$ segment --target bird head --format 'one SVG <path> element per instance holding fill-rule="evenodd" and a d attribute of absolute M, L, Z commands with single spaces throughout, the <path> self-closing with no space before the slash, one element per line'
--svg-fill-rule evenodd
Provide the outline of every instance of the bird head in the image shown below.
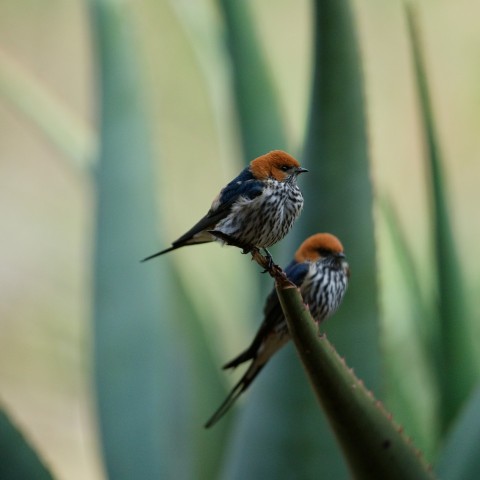
<path fill-rule="evenodd" d="M 315 262 L 323 260 L 329 260 L 336 263 L 339 267 L 343 268 L 348 276 L 350 274 L 348 265 L 346 261 L 343 246 L 337 237 L 328 233 L 318 233 L 307 238 L 300 246 L 296 252 L 295 259 L 298 263 L 309 262 Z"/>
<path fill-rule="evenodd" d="M 286 152 L 279 150 L 274 150 L 253 160 L 250 164 L 250 169 L 254 177 L 259 180 L 267 180 L 268 178 L 272 178 L 280 182 L 286 181 L 290 179 L 294 179 L 301 173 L 309 171 L 304 168 L 302 168 L 297 160 Z"/>

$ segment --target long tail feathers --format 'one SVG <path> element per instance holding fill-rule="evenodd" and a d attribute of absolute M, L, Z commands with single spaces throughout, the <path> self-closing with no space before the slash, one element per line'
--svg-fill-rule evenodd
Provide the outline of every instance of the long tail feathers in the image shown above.
<path fill-rule="evenodd" d="M 161 251 L 146 257 L 145 258 L 141 260 L 141 262 L 145 262 L 149 260 L 162 255 L 169 252 L 179 248 L 183 246 L 184 245 L 174 245 L 162 251 Z"/>
<path fill-rule="evenodd" d="M 209 428 L 211 427 L 220 420 L 235 402 L 237 399 L 249 386 L 262 369 L 265 364 L 258 365 L 254 361 L 239 381 L 233 388 L 225 400 L 205 424 L 204 427 Z"/>
<path fill-rule="evenodd" d="M 220 420 L 230 408 L 245 389 L 244 383 L 242 378 L 235 386 L 224 401 L 220 406 L 205 424 L 204 427 L 208 429 Z"/>
<path fill-rule="evenodd" d="M 141 262 L 145 262 L 149 260 L 162 255 L 169 252 L 180 248 L 186 246 L 194 245 L 198 245 L 211 242 L 211 240 L 204 240 L 200 241 L 194 241 L 178 243 L 175 243 L 170 247 L 161 251 L 146 257 L 146 258 L 142 259 Z"/>
<path fill-rule="evenodd" d="M 223 365 L 222 369 L 226 369 L 235 368 L 239 365 L 250 360 L 254 358 L 257 352 L 256 353 L 256 348 L 249 347 L 248 349 L 244 351 L 236 357 L 224 365 Z"/>

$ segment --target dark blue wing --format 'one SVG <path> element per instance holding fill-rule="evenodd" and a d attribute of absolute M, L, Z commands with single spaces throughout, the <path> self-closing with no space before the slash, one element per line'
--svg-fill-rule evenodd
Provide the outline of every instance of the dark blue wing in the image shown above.
<path fill-rule="evenodd" d="M 241 197 L 252 199 L 262 194 L 264 186 L 262 182 L 255 179 L 247 166 L 235 179 L 234 179 L 223 188 L 207 214 L 188 231 L 174 242 L 173 246 L 181 245 L 188 241 L 197 234 L 205 230 L 211 230 L 221 220 L 228 216 L 234 203 Z"/>
<path fill-rule="evenodd" d="M 275 288 L 269 294 L 266 300 L 264 308 L 264 319 L 251 344 L 245 351 L 226 364 L 223 368 L 233 368 L 244 362 L 256 357 L 259 348 L 270 331 L 278 324 L 284 321 L 284 316 Z M 309 269 L 309 263 L 298 263 L 294 260 L 285 268 L 285 272 L 290 280 L 297 286 L 301 285 Z"/>
<path fill-rule="evenodd" d="M 285 268 L 285 272 L 289 280 L 294 283 L 297 287 L 301 286 L 306 275 L 310 267 L 309 263 L 305 262 L 303 263 L 299 263 L 294 260 Z"/>
<path fill-rule="evenodd" d="M 260 195 L 263 190 L 263 182 L 255 179 L 248 167 L 247 167 L 234 179 L 225 186 L 220 193 L 219 199 L 220 203 L 219 207 L 215 211 L 228 207 L 228 208 L 241 196 L 252 199 Z"/>

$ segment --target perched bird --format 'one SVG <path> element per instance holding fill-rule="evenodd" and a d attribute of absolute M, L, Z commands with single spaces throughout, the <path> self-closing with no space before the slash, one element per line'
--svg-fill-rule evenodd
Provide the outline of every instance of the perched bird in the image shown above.
<path fill-rule="evenodd" d="M 326 233 L 319 233 L 306 239 L 296 251 L 294 259 L 285 270 L 286 274 L 290 281 L 300 288 L 304 301 L 308 305 L 313 318 L 319 323 L 331 316 L 337 309 L 342 301 L 346 290 L 350 273 L 340 241 L 333 235 Z M 275 290 L 274 288 L 267 298 L 264 308 L 264 319 L 251 345 L 243 352 L 223 367 L 225 369 L 234 368 L 243 363 L 251 360 L 249 367 L 222 404 L 205 425 L 206 429 L 213 426 L 228 410 L 239 396 L 245 391 L 269 360 L 290 338 L 288 327 Z"/>
<path fill-rule="evenodd" d="M 218 241 L 243 248 L 245 253 L 256 248 L 266 248 L 280 241 L 289 231 L 303 208 L 303 197 L 296 183 L 298 174 L 308 171 L 301 167 L 297 160 L 287 153 L 280 150 L 274 150 L 253 160 L 240 174 L 223 188 L 214 200 L 208 213 L 186 233 L 172 243 L 171 247 L 146 257 L 144 261 L 185 246 Z"/>

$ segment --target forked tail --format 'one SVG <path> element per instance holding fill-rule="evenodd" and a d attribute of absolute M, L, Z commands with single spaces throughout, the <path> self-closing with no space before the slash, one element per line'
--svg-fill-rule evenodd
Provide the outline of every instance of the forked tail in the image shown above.
<path fill-rule="evenodd" d="M 179 248 L 183 246 L 184 245 L 174 245 L 162 251 L 161 251 L 146 257 L 145 258 L 141 260 L 141 262 L 145 262 L 149 260 L 162 255 L 169 252 Z"/>
<path fill-rule="evenodd" d="M 205 424 L 204 427 L 207 428 L 211 427 L 220 420 L 235 402 L 240 395 L 246 390 L 254 379 L 263 368 L 264 364 L 259 365 L 254 361 L 239 381 L 233 388 L 224 401 L 211 417 Z"/>

